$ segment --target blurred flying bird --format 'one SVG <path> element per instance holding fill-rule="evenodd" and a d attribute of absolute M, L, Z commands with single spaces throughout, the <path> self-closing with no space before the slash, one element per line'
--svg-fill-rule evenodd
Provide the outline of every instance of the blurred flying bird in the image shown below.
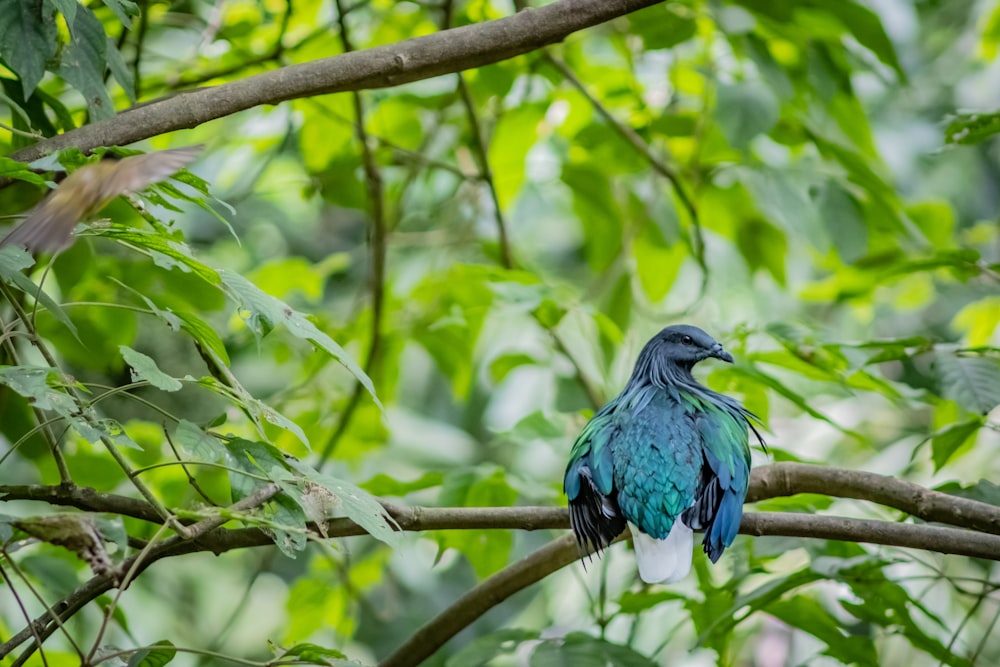
<path fill-rule="evenodd" d="M 712 562 L 716 562 L 738 533 L 749 479 L 750 462 L 749 431 L 765 446 L 753 423 L 758 419 L 734 399 L 701 386 L 692 375 L 693 365 L 710 357 L 732 363 L 733 357 L 704 331 L 688 324 L 666 327 L 644 346 L 624 390 L 589 421 L 573 446 L 564 479 L 564 490 L 569 499 L 571 524 L 582 553 L 604 550 L 627 526 L 631 529 L 640 578 L 649 583 L 673 583 L 685 577 L 691 568 L 694 530 L 704 530 L 703 548 Z"/>
<path fill-rule="evenodd" d="M 164 180 L 192 161 L 202 149 L 201 145 L 171 149 L 117 159 L 107 159 L 82 166 L 68 176 L 37 205 L 20 225 L 0 241 L 0 245 L 20 245 L 30 251 L 56 252 L 64 249 L 72 244 L 72 231 L 77 223 L 95 213 L 117 196 L 141 190 L 154 183 Z"/>

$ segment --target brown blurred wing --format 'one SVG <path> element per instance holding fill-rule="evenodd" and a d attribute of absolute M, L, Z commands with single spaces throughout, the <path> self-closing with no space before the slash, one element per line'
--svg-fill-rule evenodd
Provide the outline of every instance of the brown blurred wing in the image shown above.
<path fill-rule="evenodd" d="M 31 251 L 57 252 L 71 245 L 73 228 L 82 218 L 98 209 L 110 200 L 119 195 L 140 190 L 151 184 L 165 179 L 193 160 L 201 150 L 203 146 L 192 146 L 127 157 L 117 162 L 103 161 L 84 166 L 71 174 L 31 211 L 23 223 L 0 241 L 0 245 L 20 245 Z"/>
<path fill-rule="evenodd" d="M 154 183 L 164 180 L 195 159 L 202 149 L 201 145 L 171 149 L 123 158 L 115 164 L 116 168 L 112 175 L 103 182 L 101 192 L 103 202 L 120 195 L 141 190 Z"/>

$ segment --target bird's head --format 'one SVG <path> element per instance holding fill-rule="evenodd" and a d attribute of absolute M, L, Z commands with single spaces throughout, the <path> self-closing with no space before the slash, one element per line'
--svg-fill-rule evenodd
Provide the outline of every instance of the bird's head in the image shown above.
<path fill-rule="evenodd" d="M 734 359 L 721 345 L 700 328 L 689 325 L 674 325 L 664 329 L 654 336 L 645 346 L 641 352 L 630 380 L 630 386 L 640 386 L 649 383 L 660 387 L 678 384 L 690 385 L 694 380 L 691 374 L 692 367 L 699 362 L 711 357 L 732 363 Z"/>
<path fill-rule="evenodd" d="M 733 358 L 722 346 L 703 330 L 697 327 L 689 325 L 674 325 L 666 328 L 659 332 L 647 345 L 650 352 L 662 358 L 668 359 L 679 365 L 690 367 L 707 358 L 716 358 L 729 363 L 733 363 Z"/>

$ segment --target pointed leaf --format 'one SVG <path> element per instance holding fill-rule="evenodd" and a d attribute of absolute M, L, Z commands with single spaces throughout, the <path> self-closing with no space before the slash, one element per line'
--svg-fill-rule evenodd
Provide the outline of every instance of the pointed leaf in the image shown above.
<path fill-rule="evenodd" d="M 322 332 L 302 313 L 298 312 L 282 301 L 264 292 L 240 275 L 229 271 L 220 271 L 220 276 L 229 294 L 239 305 L 243 319 L 254 333 L 259 337 L 272 327 L 283 324 L 290 333 L 297 337 L 311 342 L 324 350 L 348 369 L 365 388 L 379 408 L 383 407 L 375 392 L 373 384 L 370 378 L 342 347 L 326 334 Z"/>
<path fill-rule="evenodd" d="M 180 381 L 162 372 L 158 367 L 154 359 L 125 345 L 120 345 L 119 349 L 125 362 L 132 368 L 132 381 L 141 380 L 147 381 L 152 385 L 162 390 L 171 392 L 180 390 L 183 386 Z"/>
<path fill-rule="evenodd" d="M 935 472 L 941 469 L 962 445 L 982 427 L 983 423 L 982 419 L 973 419 L 968 421 L 956 424 L 952 424 L 936 431 L 932 437 L 932 456 L 935 467 Z"/>
<path fill-rule="evenodd" d="M 947 353 L 940 353 L 935 356 L 935 367 L 942 386 L 943 395 L 969 411 L 984 415 L 1000 404 L 1000 361 L 986 356 L 963 356 Z"/>
<path fill-rule="evenodd" d="M 127 667 L 162 667 L 172 662 L 176 654 L 176 650 L 173 643 L 169 640 L 160 640 L 151 646 L 141 649 L 130 656 Z"/>

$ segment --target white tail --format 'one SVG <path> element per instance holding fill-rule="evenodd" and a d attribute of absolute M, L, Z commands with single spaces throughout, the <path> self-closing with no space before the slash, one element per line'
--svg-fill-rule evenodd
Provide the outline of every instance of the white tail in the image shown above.
<path fill-rule="evenodd" d="M 664 539 L 655 539 L 644 533 L 631 523 L 628 524 L 633 537 L 633 542 L 639 574 L 642 580 L 648 583 L 674 583 L 686 577 L 691 568 L 693 552 L 693 531 L 678 518 L 674 523 L 669 535 Z"/>

